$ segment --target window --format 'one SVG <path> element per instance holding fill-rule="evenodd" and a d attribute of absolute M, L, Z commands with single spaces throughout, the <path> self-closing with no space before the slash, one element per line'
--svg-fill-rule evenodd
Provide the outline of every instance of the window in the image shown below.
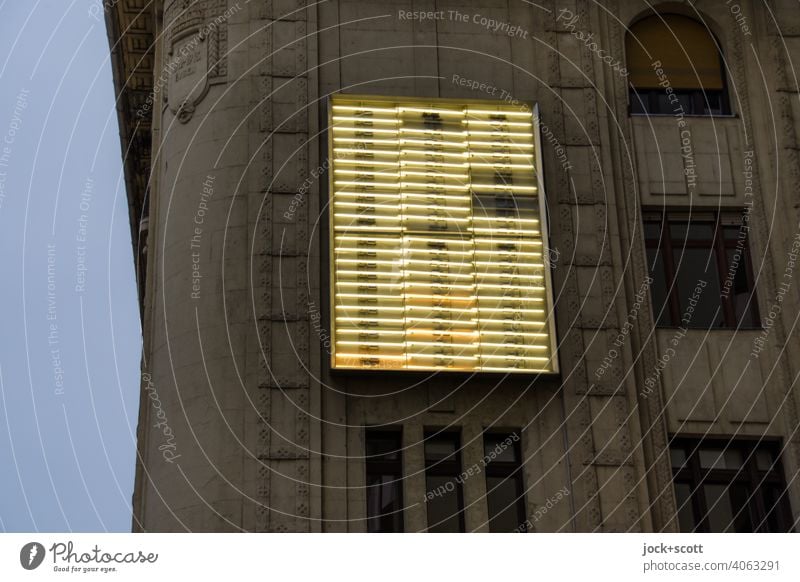
<path fill-rule="evenodd" d="M 631 114 L 664 114 L 721 115 L 730 114 L 722 60 L 715 39 L 703 24 L 691 18 L 676 14 L 658 14 L 642 19 L 631 26 L 626 38 L 626 49 L 629 77 Z"/>
<path fill-rule="evenodd" d="M 486 462 L 486 489 L 490 532 L 526 532 L 526 512 L 519 440 L 519 433 L 491 433 L 484 434 L 484 458 Z"/>
<path fill-rule="evenodd" d="M 403 532 L 403 500 L 402 487 L 403 483 L 402 460 L 402 433 L 398 430 L 393 431 L 370 429 L 366 429 L 366 484 L 367 506 L 367 531 L 371 533 L 376 532 Z"/>
<path fill-rule="evenodd" d="M 447 432 L 426 434 L 425 445 L 426 485 L 428 493 L 427 497 L 427 519 L 429 532 L 461 532 L 465 531 L 460 454 L 460 438 L 458 433 Z"/>
<path fill-rule="evenodd" d="M 332 368 L 346 369 L 409 370 L 552 373 L 557 371 L 547 255 L 547 240 L 539 162 L 537 117 L 527 107 L 498 101 L 455 101 L 444 99 L 381 98 L 338 95 L 332 98 L 330 122 L 331 249 L 333 328 Z"/>
<path fill-rule="evenodd" d="M 741 533 L 764 532 L 792 532 L 793 524 L 777 444 L 764 442 L 676 439 L 670 450 L 678 512 L 679 525 L 682 532 L 736 532 Z"/>
<path fill-rule="evenodd" d="M 711 211 L 668 211 L 644 211 L 644 232 L 649 268 L 652 279 L 651 290 L 657 325 L 663 327 L 715 328 L 758 327 L 759 321 L 747 236 L 747 213 L 719 213 Z"/>

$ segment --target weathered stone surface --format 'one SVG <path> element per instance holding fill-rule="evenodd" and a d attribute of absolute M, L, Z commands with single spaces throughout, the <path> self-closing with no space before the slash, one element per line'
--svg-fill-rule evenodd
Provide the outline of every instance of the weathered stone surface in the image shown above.
<path fill-rule="evenodd" d="M 648 272 L 640 221 L 642 207 L 740 208 L 754 196 L 748 243 L 759 264 L 757 295 L 762 318 L 773 309 L 798 221 L 797 184 L 800 179 L 800 112 L 790 64 L 798 60 L 800 24 L 793 1 L 774 1 L 777 23 L 765 11 L 747 10 L 755 36 L 744 38 L 724 3 L 703 0 L 694 4 L 719 26 L 731 87 L 736 87 L 733 118 L 630 117 L 627 79 L 607 67 L 558 16 L 565 9 L 616 59 L 624 56 L 625 29 L 647 6 L 638 0 L 612 0 L 602 9 L 587 0 L 530 4 L 491 0 L 461 2 L 340 0 L 307 7 L 303 0 L 264 0 L 241 4 L 219 0 L 197 2 L 167 35 L 156 35 L 154 15 L 134 0 L 121 0 L 109 15 L 112 44 L 126 31 L 113 59 L 122 115 L 128 195 L 135 234 L 141 217 L 149 215 L 147 254 L 140 250 L 145 366 L 161 409 L 142 392 L 134 528 L 151 531 L 365 531 L 364 426 L 402 424 L 405 472 L 406 532 L 426 529 L 424 431 L 451 426 L 462 432 L 464 468 L 482 462 L 481 432 L 494 426 L 521 433 L 527 511 L 533 531 L 646 531 L 675 529 L 667 435 L 685 433 L 786 438 L 782 460 L 788 476 L 800 469 L 796 377 L 800 339 L 791 333 L 800 287 L 792 281 L 757 359 L 750 352 L 762 331 L 692 330 L 674 347 L 671 330 L 655 330 L 649 297 L 632 313 L 636 293 Z M 532 378 L 379 376 L 330 373 L 330 322 L 328 258 L 327 96 L 333 92 L 516 100 L 539 104 L 551 245 L 560 251 L 553 272 L 561 376 Z M 191 70 L 157 92 L 153 84 L 172 54 L 202 25 L 240 6 L 204 38 Z M 486 532 L 485 476 L 465 480 L 466 529 Z M 400 10 L 455 10 L 468 18 L 425 22 L 399 17 Z M 165 459 L 159 415 L 167 417 L 178 458 Z M 516 37 L 474 22 L 475 14 L 521 27 Z M 208 175 L 215 184 L 201 224 L 194 223 Z M 752 192 L 745 191 L 744 159 L 752 159 Z M 485 84 L 481 91 L 453 82 L 454 75 Z M 540 511 L 562 488 L 569 493 L 546 513 Z M 800 506 L 800 483 L 789 487 L 794 509 Z M 171 16 L 183 2 L 163 2 Z M 660 373 L 654 372 L 669 349 L 674 349 Z M 686 181 L 690 162 L 698 179 Z"/>

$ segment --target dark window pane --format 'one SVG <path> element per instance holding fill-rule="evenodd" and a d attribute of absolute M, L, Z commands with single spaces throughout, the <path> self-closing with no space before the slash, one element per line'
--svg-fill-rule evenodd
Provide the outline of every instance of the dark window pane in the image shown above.
<path fill-rule="evenodd" d="M 753 532 L 749 517 L 749 512 L 746 506 L 747 493 L 742 485 L 730 485 L 710 484 L 703 487 L 708 509 L 708 519 L 710 531 L 714 533 L 728 532 L 743 533 Z"/>
<path fill-rule="evenodd" d="M 486 435 L 484 439 L 484 452 L 487 462 L 507 462 L 514 463 L 518 462 L 516 451 L 515 442 L 511 435 Z"/>
<path fill-rule="evenodd" d="M 427 506 L 428 532 L 459 532 L 464 530 L 462 487 L 461 483 L 460 442 L 459 434 L 454 433 L 426 434 L 425 447 L 426 477 L 427 494 L 426 498 Z"/>
<path fill-rule="evenodd" d="M 457 444 L 455 440 L 446 435 L 428 438 L 425 443 L 425 458 L 429 461 L 437 461 L 447 459 L 456 453 L 457 449 Z"/>
<path fill-rule="evenodd" d="M 488 509 L 490 518 L 489 524 L 491 532 L 499 532 L 506 533 L 520 530 L 520 526 L 524 523 L 524 505 L 522 514 L 520 510 L 520 502 L 525 503 L 518 490 L 518 482 L 512 477 L 493 477 L 487 476 L 486 480 Z"/>
<path fill-rule="evenodd" d="M 764 502 L 767 515 L 761 525 L 763 530 L 773 533 L 787 533 L 792 531 L 791 516 L 787 494 L 785 489 L 770 486 L 765 488 Z"/>
<path fill-rule="evenodd" d="M 708 512 L 709 528 L 712 533 L 730 532 L 739 533 L 750 533 L 754 532 L 747 503 L 748 491 L 744 485 L 736 484 L 726 485 L 710 484 L 703 487 L 706 497 Z"/>
<path fill-rule="evenodd" d="M 681 311 L 681 321 L 675 323 L 682 326 L 700 328 L 721 327 L 724 323 L 724 314 L 722 308 L 716 259 L 711 248 L 685 248 L 682 252 L 676 249 L 677 261 L 677 289 Z"/>
<path fill-rule="evenodd" d="M 727 442 L 709 438 L 704 442 L 680 438 L 672 451 L 684 451 L 688 449 L 697 449 L 697 454 L 693 454 L 687 458 L 682 468 L 672 468 L 676 479 L 675 488 L 681 530 L 686 532 L 693 522 L 695 531 L 712 532 L 738 532 L 743 533 L 759 531 L 778 532 L 792 531 L 793 526 L 792 517 L 779 460 L 773 457 L 771 447 L 755 445 L 749 442 Z M 680 505 L 692 495 L 692 511 L 686 510 Z"/>
<path fill-rule="evenodd" d="M 461 510 L 460 489 L 461 485 L 455 482 L 455 476 L 441 476 L 428 474 L 426 484 L 428 491 L 434 493 L 433 497 L 427 501 L 428 532 L 458 532 L 463 531 L 461 525 L 462 521 Z"/>
<path fill-rule="evenodd" d="M 678 101 L 678 105 L 674 105 L 673 108 L 675 112 L 680 112 L 681 110 L 686 113 L 692 114 L 696 113 L 694 110 L 694 101 L 690 93 L 682 92 L 678 92 L 677 95 Z"/>
<path fill-rule="evenodd" d="M 751 533 L 755 531 L 753 522 L 751 518 L 751 511 L 749 505 L 752 501 L 751 495 L 751 490 L 745 485 L 736 483 L 729 486 L 728 493 L 731 499 L 731 503 L 734 510 L 733 528 L 730 530 L 738 533 Z"/>
<path fill-rule="evenodd" d="M 738 240 L 740 236 L 743 232 L 739 226 L 727 225 L 723 227 L 723 232 L 724 240 L 730 242 Z"/>
<path fill-rule="evenodd" d="M 367 521 L 367 532 L 403 532 L 403 491 L 401 445 L 403 440 L 400 431 L 386 431 L 374 429 L 365 429 Z"/>
<path fill-rule="evenodd" d="M 740 228 L 741 215 L 732 213 L 717 214 L 709 211 L 700 211 L 689 220 L 685 212 L 660 212 L 644 210 L 644 215 L 648 264 L 653 282 L 651 293 L 658 326 L 677 326 L 704 329 L 724 327 L 758 327 L 759 323 L 753 283 L 749 274 L 749 256 L 746 238 Z M 667 230 L 659 240 L 655 238 L 662 220 L 666 220 Z M 660 310 L 666 303 L 670 309 Z"/>
<path fill-rule="evenodd" d="M 724 449 L 701 449 L 698 456 L 701 468 L 712 469 L 740 469 L 742 466 L 743 458 L 741 450 L 730 448 Z"/>
<path fill-rule="evenodd" d="M 673 107 L 669 102 L 670 96 L 663 92 L 659 92 L 657 96 L 657 110 L 653 113 L 663 114 L 671 112 Z"/>
<path fill-rule="evenodd" d="M 681 449 L 676 449 L 674 448 L 670 450 L 671 466 L 677 469 L 682 468 L 687 458 L 685 450 Z"/>
<path fill-rule="evenodd" d="M 758 323 L 753 316 L 753 304 L 755 301 L 747 273 L 746 262 L 746 257 L 743 251 L 736 249 L 727 249 L 728 272 L 725 277 L 730 277 L 729 288 L 729 292 L 733 302 L 737 322 L 744 326 L 753 327 Z"/>
<path fill-rule="evenodd" d="M 771 452 L 767 450 L 761 449 L 757 451 L 755 456 L 757 468 L 762 471 L 769 471 L 773 469 L 773 456 Z"/>
<path fill-rule="evenodd" d="M 706 115 L 720 115 L 725 113 L 723 106 L 723 97 L 721 91 L 705 91 L 705 104 L 706 106 L 703 112 Z"/>
<path fill-rule="evenodd" d="M 367 438 L 366 447 L 366 454 L 368 461 L 373 460 L 395 460 L 399 459 L 400 451 L 400 441 L 395 435 L 372 435 Z"/>
<path fill-rule="evenodd" d="M 647 113 L 647 107 L 646 103 L 648 97 L 646 93 L 640 94 L 634 90 L 630 90 L 630 105 L 632 114 L 642 114 Z"/>
<path fill-rule="evenodd" d="M 526 532 L 526 512 L 519 438 L 517 430 L 510 433 L 484 433 L 484 450 L 486 465 L 486 478 L 487 504 L 489 516 L 489 527 L 491 532 Z"/>
<path fill-rule="evenodd" d="M 660 240 L 661 232 L 661 226 L 660 222 L 656 222 L 646 221 L 644 225 L 644 235 L 646 239 L 656 241 Z"/>
<path fill-rule="evenodd" d="M 632 89 L 629 94 L 631 114 L 675 115 L 679 113 L 694 115 L 719 115 L 729 113 L 725 97 L 721 91 L 708 91 L 704 92 L 700 90 L 684 90 L 676 89 L 671 96 L 661 89 L 642 89 L 638 92 Z"/>
<path fill-rule="evenodd" d="M 687 484 L 677 483 L 675 487 L 676 500 L 678 508 L 679 527 L 681 532 L 686 533 L 693 532 L 697 524 L 694 514 L 691 497 L 691 486 Z"/>
<path fill-rule="evenodd" d="M 668 286 L 661 253 L 654 248 L 647 249 L 648 263 L 650 270 L 650 275 L 653 280 L 651 288 L 654 315 L 657 321 L 657 325 L 673 325 L 669 304 L 667 302 L 667 292 Z"/>
<path fill-rule="evenodd" d="M 676 222 L 671 222 L 670 227 L 671 237 L 675 246 L 680 248 L 687 241 L 712 241 L 714 234 L 714 223 L 694 221 Z"/>
<path fill-rule="evenodd" d="M 384 475 L 368 474 L 367 479 L 367 498 L 368 532 L 403 532 L 402 495 L 402 480 L 395 475 Z"/>

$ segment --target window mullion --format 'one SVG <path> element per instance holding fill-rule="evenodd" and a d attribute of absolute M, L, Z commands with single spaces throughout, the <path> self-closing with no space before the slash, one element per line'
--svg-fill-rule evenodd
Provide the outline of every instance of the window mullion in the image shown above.
<path fill-rule="evenodd" d="M 722 291 L 726 278 L 729 274 L 729 267 L 728 263 L 727 252 L 723 238 L 723 228 L 720 213 L 715 213 L 715 229 L 713 246 L 716 257 L 717 271 L 718 272 L 721 304 L 725 327 L 730 327 L 735 328 L 737 325 L 736 315 L 731 298 L 730 293 L 722 295 Z"/>
<path fill-rule="evenodd" d="M 676 325 L 680 320 L 680 302 L 678 297 L 677 278 L 677 271 L 673 249 L 669 215 L 666 209 L 662 214 L 661 247 L 662 256 L 664 260 L 665 274 L 665 282 L 667 286 L 667 293 L 670 312 L 670 325 Z"/>

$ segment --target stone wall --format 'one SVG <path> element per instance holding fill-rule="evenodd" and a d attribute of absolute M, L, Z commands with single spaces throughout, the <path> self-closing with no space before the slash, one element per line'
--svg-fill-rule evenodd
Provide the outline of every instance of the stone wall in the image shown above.
<path fill-rule="evenodd" d="M 698 179 L 696 189 L 686 187 L 681 134 L 674 119 L 628 116 L 627 80 L 575 33 L 590 30 L 607 56 L 624 62 L 624 28 L 645 11 L 646 3 L 633 0 L 522 3 L 515 0 L 428 1 L 342 0 L 308 4 L 303 0 L 166 0 L 157 20 L 156 71 L 170 69 L 165 89 L 155 94 L 148 278 L 145 308 L 145 367 L 174 438 L 167 443 L 158 409 L 143 398 L 135 516 L 144 530 L 365 531 L 363 426 L 387 423 L 404 425 L 406 531 L 425 530 L 423 430 L 451 425 L 462 428 L 463 466 L 480 461 L 482 429 L 492 426 L 521 430 L 529 515 L 565 486 L 571 495 L 534 524 L 537 531 L 676 531 L 668 449 L 670 434 L 767 435 L 787 439 L 783 462 L 789 480 L 799 470 L 797 368 L 796 308 L 777 313 L 765 350 L 757 360 L 747 359 L 757 331 L 690 331 L 659 378 L 658 389 L 643 395 L 641 388 L 654 369 L 671 335 L 654 327 L 649 295 L 636 299 L 647 273 L 641 227 L 641 206 L 741 207 L 745 199 L 741 169 L 745 152 L 754 151 L 755 195 L 750 252 L 765 264 L 757 283 L 761 316 L 769 312 L 786 267 L 786 251 L 798 228 L 798 87 L 791 63 L 800 57 L 800 23 L 791 0 L 771 2 L 779 28 L 766 12 L 741 2 L 754 33 L 745 35 L 724 3 L 694 2 L 716 34 L 728 62 L 735 116 L 728 119 L 688 119 Z M 330 333 L 327 158 L 327 97 L 339 93 L 509 99 L 539 104 L 551 246 L 559 252 L 553 270 L 561 375 L 526 379 L 331 373 L 325 335 Z M 464 483 L 467 530 L 486 531 L 485 481 L 477 477 Z M 785 302 L 800 305 L 798 284 L 791 285 Z M 800 508 L 800 488 L 791 484 L 792 507 Z M 407 15 L 416 11 L 442 14 L 424 19 Z"/>

